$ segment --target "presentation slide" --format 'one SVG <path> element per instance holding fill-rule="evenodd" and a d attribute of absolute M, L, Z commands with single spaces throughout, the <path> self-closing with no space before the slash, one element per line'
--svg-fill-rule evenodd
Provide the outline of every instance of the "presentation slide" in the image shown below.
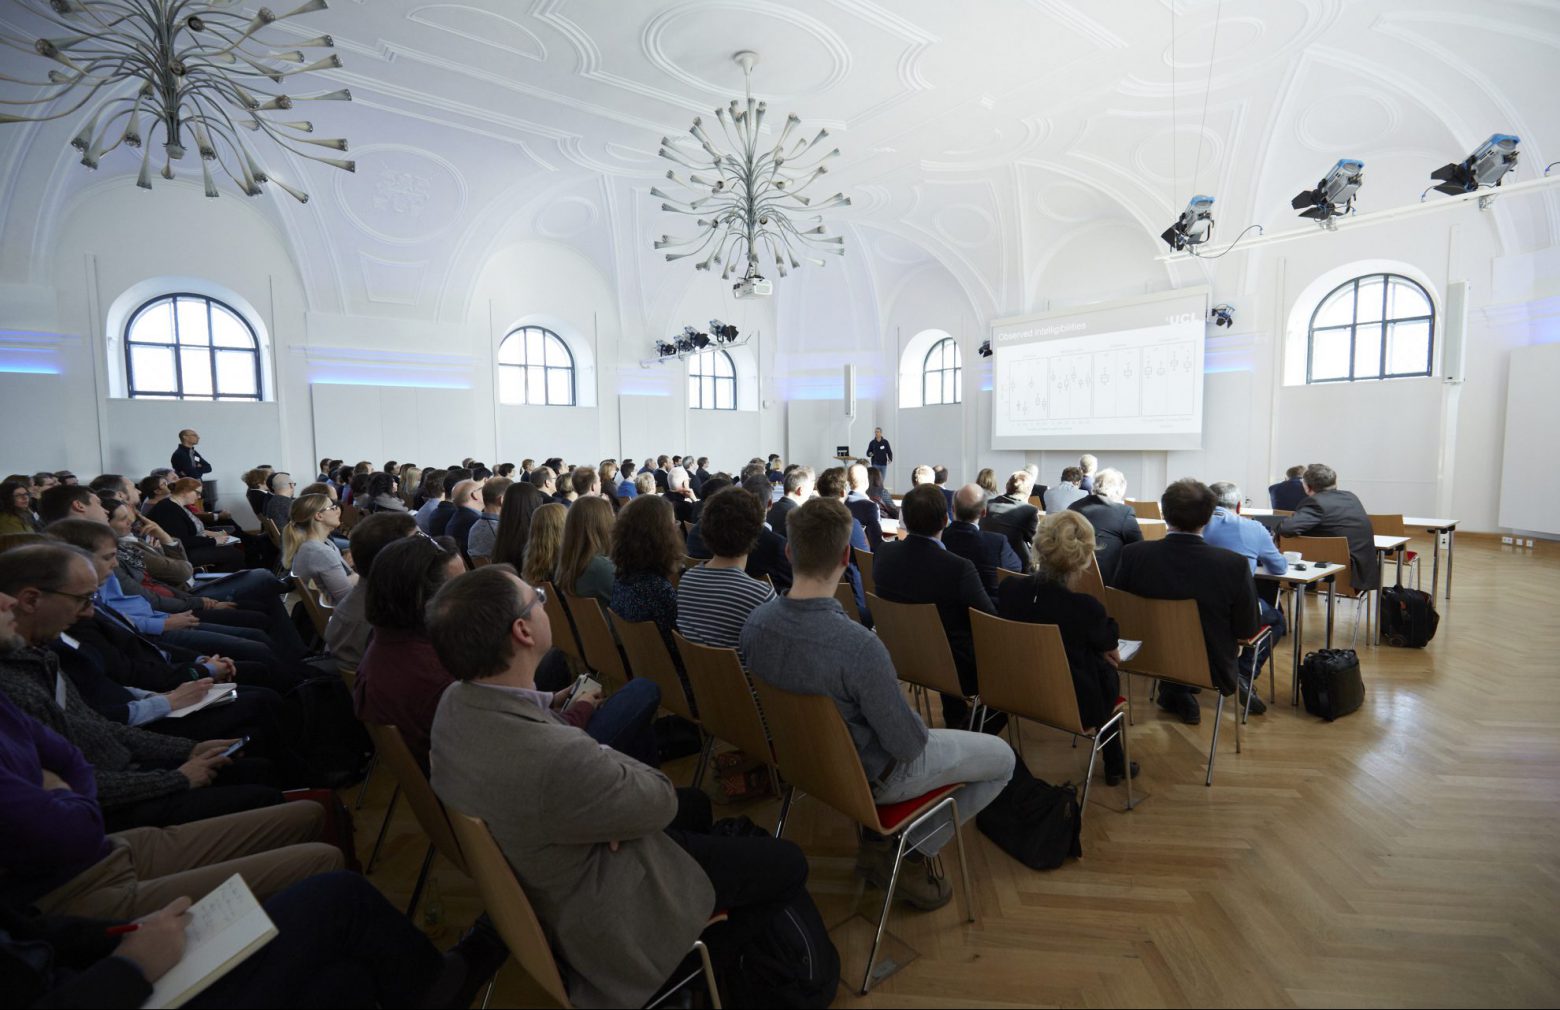
<path fill-rule="evenodd" d="M 1198 288 L 1026 317 L 997 320 L 993 325 L 993 448 L 1000 450 L 1053 449 L 1194 449 L 1201 448 L 1204 356 L 1208 290 Z"/>

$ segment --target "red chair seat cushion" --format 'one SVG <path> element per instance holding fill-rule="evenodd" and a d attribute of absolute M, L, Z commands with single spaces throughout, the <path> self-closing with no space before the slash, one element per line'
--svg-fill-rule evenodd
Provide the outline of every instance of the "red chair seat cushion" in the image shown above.
<path fill-rule="evenodd" d="M 962 787 L 962 783 L 938 788 L 918 797 L 896 803 L 876 805 L 876 809 L 879 822 L 884 833 L 892 834 L 902 825 L 927 808 L 941 801 L 946 797 Z"/>

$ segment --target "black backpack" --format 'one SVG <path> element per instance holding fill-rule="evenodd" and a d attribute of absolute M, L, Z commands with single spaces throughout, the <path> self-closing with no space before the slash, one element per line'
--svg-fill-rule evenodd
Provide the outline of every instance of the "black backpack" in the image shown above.
<path fill-rule="evenodd" d="M 804 891 L 793 900 L 779 907 L 738 952 L 723 974 L 727 1005 L 737 1008 L 825 1008 L 835 1000 L 841 967 L 839 954 L 810 895 Z"/>
<path fill-rule="evenodd" d="M 1323 649 L 1306 655 L 1300 670 L 1300 688 L 1306 711 L 1330 721 L 1357 710 L 1363 704 L 1364 690 L 1356 652 L 1351 649 Z"/>
<path fill-rule="evenodd" d="M 373 754 L 373 744 L 361 722 L 355 716 L 351 696 L 338 673 L 306 679 L 288 692 L 285 700 L 293 711 L 286 723 L 294 731 L 290 744 L 310 777 L 309 785 L 340 789 L 363 781 Z"/>
<path fill-rule="evenodd" d="M 1382 634 L 1388 645 L 1399 647 L 1422 648 L 1432 640 L 1438 627 L 1439 618 L 1429 594 L 1400 586 L 1382 588 L 1380 595 Z"/>
<path fill-rule="evenodd" d="M 1014 774 L 1004 789 L 976 818 L 979 829 L 1007 853 L 1031 868 L 1044 870 L 1058 867 L 1069 857 L 1081 857 L 1081 814 L 1076 789 L 1070 784 L 1054 786 L 1034 777 L 1021 757 L 1015 757 Z"/>

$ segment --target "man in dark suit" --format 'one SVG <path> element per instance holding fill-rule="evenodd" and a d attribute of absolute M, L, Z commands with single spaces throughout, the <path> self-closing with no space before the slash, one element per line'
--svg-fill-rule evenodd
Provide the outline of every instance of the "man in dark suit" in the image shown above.
<path fill-rule="evenodd" d="M 793 578 L 792 568 L 786 554 L 786 538 L 772 531 L 767 525 L 760 530 L 758 539 L 748 555 L 744 572 L 757 580 L 769 576 L 777 592 L 784 592 L 790 588 Z M 768 506 L 770 484 L 762 474 L 756 474 L 743 480 L 740 485 L 758 500 L 762 506 Z M 686 548 L 689 556 L 696 558 L 711 558 L 713 553 L 704 542 L 700 526 L 695 524 L 688 534 Z"/>
<path fill-rule="evenodd" d="M 1169 531 L 1162 541 L 1143 541 L 1123 546 L 1116 574 L 1115 587 L 1143 597 L 1168 600 L 1191 599 L 1196 601 L 1213 683 L 1226 695 L 1236 692 L 1238 682 L 1236 641 L 1253 635 L 1258 629 L 1258 611 L 1253 576 L 1244 556 L 1206 544 L 1201 533 L 1213 515 L 1217 500 L 1206 484 L 1186 478 L 1168 486 L 1160 502 Z M 1195 695 L 1199 689 L 1163 682 L 1159 685 L 1158 706 L 1179 715 L 1188 725 L 1200 723 L 1200 709 Z"/>
<path fill-rule="evenodd" d="M 977 484 L 967 484 L 956 493 L 954 499 L 954 521 L 942 532 L 942 542 L 949 551 L 970 561 L 976 568 L 988 595 L 995 601 L 998 585 L 998 568 L 1022 572 L 1022 563 L 1002 534 L 981 530 L 977 524 L 986 516 L 986 505 L 983 489 Z"/>
<path fill-rule="evenodd" d="M 1077 511 L 1089 521 L 1096 534 L 1096 556 L 1103 582 L 1107 585 L 1113 585 L 1121 550 L 1126 544 L 1141 541 L 1143 536 L 1132 508 L 1121 501 L 1127 487 L 1124 476 L 1119 470 L 1109 468 L 1097 472 L 1094 479 L 1094 492 L 1068 506 L 1069 510 Z"/>
<path fill-rule="evenodd" d="M 1336 489 L 1337 476 L 1334 470 L 1324 464 L 1310 464 L 1303 472 L 1302 479 L 1307 496 L 1296 505 L 1293 516 L 1283 518 L 1278 527 L 1279 536 L 1345 537 L 1348 541 L 1351 564 L 1351 583 L 1358 592 L 1379 587 L 1379 559 L 1375 550 L 1373 528 L 1365 509 L 1356 494 Z"/>
<path fill-rule="evenodd" d="M 1014 471 L 1006 483 L 1006 493 L 992 498 L 987 504 L 988 516 L 980 523 L 983 530 L 999 533 L 1006 537 L 1014 552 L 1023 563 L 1023 571 L 1028 572 L 1032 569 L 1033 541 L 1039 524 L 1039 510 L 1027 502 L 1034 478 L 1025 470 Z"/>
<path fill-rule="evenodd" d="M 707 470 L 708 458 L 702 456 L 698 458 L 696 467 L 692 475 L 692 485 L 696 495 L 700 497 L 705 497 L 702 490 L 704 483 L 711 479 L 711 473 Z"/>
<path fill-rule="evenodd" d="M 935 466 L 933 470 L 933 482 L 939 489 L 944 496 L 946 508 L 946 514 L 948 521 L 952 521 L 954 510 L 953 504 L 955 492 L 946 487 L 949 477 L 949 470 L 943 466 Z"/>
<path fill-rule="evenodd" d="M 946 524 L 945 501 L 939 488 L 932 484 L 922 484 L 911 490 L 903 499 L 902 518 L 909 535 L 904 540 L 884 544 L 874 556 L 874 579 L 877 596 L 896 603 L 935 603 L 949 642 L 961 686 L 967 697 L 979 693 L 969 612 L 972 607 L 986 613 L 996 613 L 974 564 L 949 550 L 940 539 Z M 943 694 L 942 706 L 945 725 L 951 728 L 966 726 L 970 715 L 965 699 Z M 988 721 L 987 732 L 1001 728 Z"/>
<path fill-rule="evenodd" d="M 869 480 L 867 467 L 858 462 L 847 468 L 848 491 L 844 500 L 847 508 L 863 529 L 869 552 L 873 550 L 873 545 L 882 543 L 881 528 L 882 511 L 878 503 L 867 495 Z"/>
<path fill-rule="evenodd" d="M 766 516 L 766 522 L 778 535 L 785 536 L 785 521 L 788 514 L 811 496 L 815 485 L 815 473 L 809 466 L 793 466 L 784 474 L 783 496 L 770 507 Z"/>
<path fill-rule="evenodd" d="M 1285 480 L 1273 484 L 1268 487 L 1271 508 L 1277 510 L 1294 511 L 1307 494 L 1302 478 L 1306 467 L 1294 466 L 1287 469 Z"/>
<path fill-rule="evenodd" d="M 202 500 L 207 511 L 215 511 L 215 482 L 206 480 L 206 475 L 212 471 L 212 465 L 198 453 L 196 447 L 200 440 L 199 434 L 191 428 L 179 431 L 179 445 L 170 457 L 170 464 L 178 476 L 196 479 L 202 481 Z"/>

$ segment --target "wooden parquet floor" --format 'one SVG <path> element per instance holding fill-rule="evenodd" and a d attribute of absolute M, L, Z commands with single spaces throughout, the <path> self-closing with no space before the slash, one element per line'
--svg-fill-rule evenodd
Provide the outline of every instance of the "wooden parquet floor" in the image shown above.
<path fill-rule="evenodd" d="M 1435 642 L 1421 651 L 1358 644 L 1368 695 L 1361 711 L 1330 725 L 1289 706 L 1289 641 L 1282 643 L 1277 665 L 1278 704 L 1250 723 L 1239 756 L 1227 714 L 1212 789 L 1202 785 L 1213 711 L 1205 694 L 1203 725 L 1189 728 L 1147 703 L 1147 684 L 1136 684 L 1131 749 L 1142 766 L 1136 810 L 1122 812 L 1125 790 L 1096 781 L 1083 826 L 1084 857 L 1047 874 L 1026 869 L 972 829 L 966 831 L 979 921 L 966 925 L 955 902 L 933 913 L 897 908 L 889 928 L 920 955 L 862 999 L 842 984 L 839 1006 L 1554 1006 L 1560 1003 L 1560 619 L 1560 554 L 1519 552 L 1465 534 L 1457 560 L 1454 601 L 1438 600 L 1443 619 Z M 854 834 L 843 818 L 807 798 L 798 802 L 787 833 L 812 859 L 811 888 L 830 924 L 852 911 Z M 404 906 L 426 844 L 403 805 L 371 880 Z M 1031 725 L 1024 728 L 1025 758 L 1036 775 L 1055 782 L 1081 778 L 1088 754 L 1065 736 Z M 450 866 L 435 863 L 438 922 L 426 926 L 443 947 L 481 910 L 472 885 Z M 359 817 L 359 847 L 367 854 L 391 787 L 377 780 Z M 511 966 L 501 974 L 493 1006 L 526 1006 L 527 992 Z M 1307 620 L 1307 649 L 1321 646 L 1323 612 L 1314 600 Z M 772 825 L 774 802 L 745 812 Z M 1339 641 L 1348 642 L 1350 610 L 1340 608 Z M 686 783 L 689 761 L 668 770 Z"/>

